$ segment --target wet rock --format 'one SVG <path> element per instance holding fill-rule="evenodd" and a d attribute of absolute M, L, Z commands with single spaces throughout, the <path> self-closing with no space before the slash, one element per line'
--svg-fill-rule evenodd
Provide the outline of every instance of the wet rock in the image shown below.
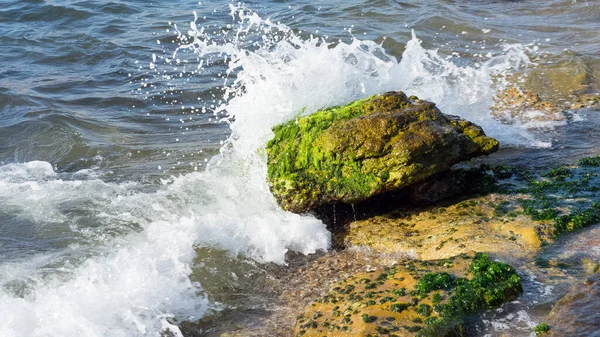
<path fill-rule="evenodd" d="M 502 91 L 495 97 L 491 112 L 500 121 L 505 124 L 520 123 L 534 127 L 542 126 L 546 123 L 553 123 L 567 120 L 566 110 L 571 110 L 592 107 L 597 107 L 600 103 L 600 64 L 595 60 L 586 58 L 571 52 L 566 52 L 560 55 L 539 57 L 532 66 L 508 79 L 510 84 L 507 89 Z"/>
<path fill-rule="evenodd" d="M 498 141 L 486 136 L 480 127 L 460 118 L 443 114 L 430 102 L 422 101 L 415 97 L 407 98 L 403 92 L 389 92 L 352 103 L 346 106 L 326 109 L 274 128 L 274 138 L 267 144 L 268 166 L 268 178 L 271 190 L 282 207 L 292 212 L 305 212 L 320 205 L 339 203 L 353 204 L 376 195 L 413 184 L 440 172 L 445 171 L 458 162 L 493 152 L 498 149 Z"/>
<path fill-rule="evenodd" d="M 548 336 L 567 336 L 590 337 L 596 337 L 600 336 L 600 273 L 594 275 L 581 284 L 574 287 L 568 294 L 558 301 L 548 316 L 546 321 L 550 328 Z"/>
<path fill-rule="evenodd" d="M 467 185 L 455 189 L 475 192 L 475 194 L 458 196 L 435 206 L 419 207 L 409 204 L 398 204 L 383 208 L 379 214 L 362 214 L 362 209 L 370 206 L 356 205 L 357 217 L 344 224 L 344 231 L 335 235 L 335 243 L 345 247 L 367 247 L 383 253 L 405 255 L 421 259 L 440 259 L 472 250 L 492 252 L 501 256 L 517 258 L 532 257 L 545 244 L 551 243 L 559 234 L 583 228 L 600 222 L 600 156 L 579 159 L 578 165 L 560 167 L 540 172 L 499 167 L 493 168 L 481 167 L 486 173 L 482 175 L 467 175 L 476 179 L 467 184 L 465 178 L 457 180 Z M 475 186 L 482 186 L 477 191 Z"/>
<path fill-rule="evenodd" d="M 567 115 L 564 113 L 564 109 L 551 102 L 543 101 L 537 93 L 516 87 L 511 87 L 496 95 L 495 102 L 491 109 L 492 115 L 504 124 L 513 124 L 518 123 L 536 125 L 541 123 L 562 121 L 567 119 Z"/>
<path fill-rule="evenodd" d="M 598 263 L 598 261 L 593 260 L 589 258 L 583 258 L 581 261 L 582 266 L 585 273 L 590 274 L 594 274 L 599 272 L 600 270 L 600 263 Z"/>
<path fill-rule="evenodd" d="M 306 306 L 325 294 L 335 283 L 356 273 L 381 269 L 393 263 L 390 259 L 365 251 L 332 251 L 308 255 L 288 253 L 286 257 L 287 265 L 259 264 L 254 267 L 260 268 L 262 277 L 252 277 L 241 282 L 241 286 L 229 297 L 212 298 L 221 302 L 223 310 L 212 313 L 197 321 L 185 321 L 177 324 L 185 337 L 221 337 L 225 334 L 234 337 L 263 337 L 267 336 L 292 337 L 296 317 Z"/>
<path fill-rule="evenodd" d="M 406 261 L 377 272 L 365 273 L 358 273 L 335 284 L 326 295 L 310 305 L 298 316 L 294 336 L 321 336 L 325 335 L 346 336 L 465 336 L 462 321 L 463 315 L 497 306 L 509 300 L 515 299 L 522 291 L 520 279 L 513 268 L 503 263 L 491 261 L 486 254 L 465 254 L 460 256 L 438 261 Z"/>
<path fill-rule="evenodd" d="M 552 102 L 556 104 L 568 101 L 572 95 L 584 92 L 598 88 L 591 88 L 594 82 L 593 77 L 593 71 L 586 59 L 582 56 L 572 52 L 567 52 L 554 56 L 549 56 L 536 60 L 536 65 L 528 69 L 522 85 L 526 89 L 537 93 L 541 96 L 543 100 Z"/>
<path fill-rule="evenodd" d="M 452 256 L 472 250 L 487 251 L 501 255 L 520 258 L 533 256 L 540 248 L 543 241 L 550 238 L 549 229 L 524 214 L 517 214 L 518 208 L 512 206 L 516 197 L 498 194 L 492 194 L 487 196 L 471 198 L 455 204 L 413 209 L 396 210 L 386 214 L 352 222 L 346 227 L 346 231 L 335 238 L 341 241 L 345 247 L 359 247 L 366 246 L 382 253 L 407 255 L 420 259 L 438 259 Z M 498 212 L 498 208 L 505 204 L 511 205 L 509 210 L 504 213 Z"/>
<path fill-rule="evenodd" d="M 595 108 L 600 106 L 600 94 L 596 93 L 594 94 L 585 94 L 577 95 L 570 100 L 571 106 L 570 104 L 570 109 L 574 110 L 576 109 L 591 108 Z"/>

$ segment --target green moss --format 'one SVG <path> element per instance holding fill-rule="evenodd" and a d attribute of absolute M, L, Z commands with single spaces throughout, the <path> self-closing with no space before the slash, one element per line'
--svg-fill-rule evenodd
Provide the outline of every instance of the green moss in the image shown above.
<path fill-rule="evenodd" d="M 268 178 L 271 189 L 283 208 L 293 211 L 305 211 L 323 203 L 356 203 L 377 194 L 409 185 L 448 168 L 456 162 L 494 151 L 498 148 L 498 142 L 486 136 L 479 127 L 467 121 L 450 119 L 439 112 L 433 103 L 417 100 L 409 100 L 403 92 L 391 92 L 357 101 L 345 106 L 329 108 L 304 117 L 300 117 L 273 128 L 274 138 L 265 145 L 268 159 Z"/>
<path fill-rule="evenodd" d="M 377 317 L 375 316 L 371 316 L 365 313 L 361 317 L 364 323 L 369 323 L 373 322 L 377 320 Z"/>
<path fill-rule="evenodd" d="M 285 124 L 279 125 L 273 128 L 274 137 L 267 145 L 267 153 L 270 158 L 276 158 L 268 168 L 268 174 L 270 181 L 288 186 L 273 186 L 277 188 L 293 188 L 296 192 L 300 191 L 300 200 L 294 201 L 302 203 L 302 199 L 314 198 L 309 190 L 318 185 L 308 175 L 314 173 L 316 177 L 334 179 L 336 183 L 342 187 L 340 193 L 346 193 L 357 194 L 353 198 L 358 200 L 374 188 L 378 188 L 381 183 L 375 175 L 360 175 L 360 163 L 353 158 L 338 158 L 335 148 L 327 151 L 320 147 L 314 147 L 315 141 L 321 136 L 323 132 L 337 122 L 368 114 L 375 109 L 376 105 L 372 103 L 373 97 L 365 99 L 357 101 L 345 106 L 328 108 L 305 117 L 300 117 Z M 398 100 L 399 109 L 409 104 Z"/>
<path fill-rule="evenodd" d="M 405 296 L 406 294 L 406 288 L 400 288 L 393 290 L 392 293 L 393 294 L 397 296 Z"/>
<path fill-rule="evenodd" d="M 422 316 L 427 317 L 431 316 L 432 311 L 432 307 L 430 305 L 426 304 L 421 304 L 417 307 L 416 312 Z"/>
<path fill-rule="evenodd" d="M 432 297 L 432 302 L 433 304 L 437 304 L 441 302 L 443 299 L 441 295 L 439 294 L 441 293 L 435 293 Z"/>
<path fill-rule="evenodd" d="M 535 326 L 534 331 L 536 335 L 540 335 L 545 333 L 549 331 L 550 330 L 550 326 L 549 325 L 545 323 L 542 323 Z"/>
<path fill-rule="evenodd" d="M 585 166 L 600 167 L 600 155 L 598 155 L 594 157 L 589 157 L 583 158 L 578 161 L 578 165 L 581 166 Z"/>
<path fill-rule="evenodd" d="M 598 176 L 598 167 L 600 167 L 600 156 L 583 158 L 578 161 L 578 166 L 566 166 L 555 168 L 542 172 L 523 170 L 514 170 L 512 176 L 519 185 L 515 186 L 510 186 L 503 192 L 511 194 L 521 194 L 527 197 L 518 196 L 517 203 L 504 202 L 495 206 L 495 216 L 517 216 L 519 212 L 515 207 L 520 205 L 523 214 L 528 215 L 534 220 L 553 226 L 552 236 L 557 237 L 560 233 L 567 232 L 600 222 L 600 180 Z M 497 180 L 495 186 L 500 186 Z"/>
<path fill-rule="evenodd" d="M 409 307 L 409 304 L 403 303 L 395 303 L 390 306 L 390 311 L 394 312 L 399 313 L 405 310 Z"/>
<path fill-rule="evenodd" d="M 491 261 L 486 254 L 463 254 L 447 259 L 431 261 L 405 260 L 379 273 L 362 273 L 341 281 L 334 286 L 320 303 L 329 303 L 322 307 L 308 310 L 297 323 L 297 329 L 312 329 L 314 325 L 325 326 L 323 321 L 327 321 L 329 332 L 335 325 L 353 327 L 353 333 L 363 335 L 386 335 L 390 333 L 407 334 L 421 336 L 464 336 L 463 318 L 467 315 L 483 309 L 495 307 L 519 294 L 522 290 L 520 280 L 514 269 L 504 263 Z M 415 284 L 414 290 L 407 292 L 405 288 L 397 288 L 406 279 L 411 284 Z M 364 298 L 356 299 L 353 294 L 348 296 L 343 293 L 348 289 L 352 289 L 356 293 L 364 294 Z M 374 291 L 363 290 L 369 284 L 380 284 L 379 289 Z M 316 336 L 319 332 L 310 331 L 311 336 Z M 335 305 L 333 299 L 339 300 L 339 305 Z M 349 287 L 356 284 L 355 288 Z"/>
<path fill-rule="evenodd" d="M 442 321 L 447 320 L 453 320 L 460 315 L 476 311 L 483 308 L 490 308 L 501 304 L 509 298 L 515 297 L 523 291 L 519 276 L 513 268 L 501 262 L 492 262 L 486 254 L 477 253 L 469 267 L 470 278 L 455 278 L 446 289 L 451 290 L 452 293 L 445 302 L 435 304 L 434 309 L 440 316 Z M 437 283 L 433 280 L 450 280 L 446 273 L 429 273 L 427 278 L 423 277 L 415 287 L 420 293 L 433 291 L 439 289 L 444 289 L 437 286 L 445 286 L 449 284 L 444 282 Z"/>
<path fill-rule="evenodd" d="M 444 290 L 448 289 L 454 285 L 454 280 L 452 276 L 447 273 L 443 272 L 444 273 L 428 273 L 423 276 L 419 281 L 415 287 L 416 293 L 420 295 L 425 295 L 435 290 Z"/>

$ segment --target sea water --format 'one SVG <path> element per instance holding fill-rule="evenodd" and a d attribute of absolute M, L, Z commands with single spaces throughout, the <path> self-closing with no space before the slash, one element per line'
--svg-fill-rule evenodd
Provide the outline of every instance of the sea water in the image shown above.
<path fill-rule="evenodd" d="M 562 136 L 569 130 L 593 130 L 597 119 L 585 110 L 570 122 L 504 125 L 489 113 L 495 94 L 507 86 L 509 75 L 535 65 L 538 58 L 567 49 L 592 57 L 600 50 L 596 27 L 600 6 L 590 1 L 550 1 L 545 5 L 504 1 L 487 3 L 446 1 L 431 3 L 390 1 L 346 2 L 254 2 L 245 4 L 221 2 L 67 1 L 9 1 L 0 11 L 1 70 L 0 75 L 0 291 L 1 336 L 159 336 L 164 333 L 181 334 L 173 322 L 198 319 L 225 306 L 201 282 L 189 277 L 197 269 L 208 268 L 194 262 L 198 259 L 217 259 L 206 275 L 219 275 L 219 265 L 235 259 L 285 265 L 288 251 L 309 254 L 329 249 L 332 237 L 323 223 L 311 216 L 288 213 L 278 207 L 267 186 L 264 144 L 271 138 L 273 126 L 320 109 L 391 90 L 402 90 L 434 102 L 443 112 L 464 117 L 482 126 L 488 135 L 498 138 L 506 152 L 547 158 L 563 148 L 565 158 L 593 153 L 598 139 L 579 141 Z M 227 253 L 227 260 L 205 252 L 208 247 Z"/>

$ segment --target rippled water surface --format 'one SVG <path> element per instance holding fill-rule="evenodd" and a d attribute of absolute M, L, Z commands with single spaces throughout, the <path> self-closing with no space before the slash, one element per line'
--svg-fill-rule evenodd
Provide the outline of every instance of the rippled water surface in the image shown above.
<path fill-rule="evenodd" d="M 402 90 L 436 102 L 442 111 L 472 119 L 503 143 L 503 149 L 491 161 L 545 166 L 600 152 L 598 110 L 574 111 L 570 121 L 548 125 L 504 125 L 489 113 L 493 98 L 507 77 L 551 55 L 571 55 L 597 63 L 600 52 L 600 3 L 591 0 L 507 1 L 257 1 L 241 4 L 218 1 L 68 1 L 4 0 L 0 9 L 0 310 L 3 319 L 0 336 L 157 336 L 164 330 L 179 331 L 170 321 L 203 317 L 206 313 L 228 307 L 238 278 L 249 283 L 264 263 L 284 263 L 287 251 L 310 253 L 330 247 L 330 234 L 320 220 L 281 211 L 267 189 L 262 145 L 271 137 L 271 127 L 297 115 L 389 90 Z M 502 334 L 502 325 L 488 325 L 484 333 Z"/>

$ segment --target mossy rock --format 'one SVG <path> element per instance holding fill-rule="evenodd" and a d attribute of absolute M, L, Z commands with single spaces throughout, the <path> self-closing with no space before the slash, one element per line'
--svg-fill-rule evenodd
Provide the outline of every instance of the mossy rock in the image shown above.
<path fill-rule="evenodd" d="M 499 144 L 495 139 L 486 136 L 480 127 L 468 121 L 441 113 L 433 103 L 420 100 L 413 96 L 409 99 L 403 92 L 390 92 L 357 101 L 345 106 L 329 108 L 304 117 L 300 117 L 274 128 L 274 137 L 266 146 L 268 161 L 268 179 L 271 190 L 282 207 L 289 211 L 302 213 L 321 205 L 339 203 L 353 204 L 382 193 L 404 187 L 423 180 L 437 173 L 447 170 L 456 163 L 496 151 Z"/>
<path fill-rule="evenodd" d="M 462 320 L 465 315 L 498 306 L 507 301 L 515 299 L 522 291 L 520 279 L 515 270 L 504 263 L 491 261 L 487 254 L 471 253 L 447 259 L 432 261 L 418 261 L 408 260 L 382 271 L 356 274 L 334 285 L 325 296 L 308 306 L 302 314 L 298 316 L 294 333 L 295 336 L 403 336 L 465 336 Z"/>

